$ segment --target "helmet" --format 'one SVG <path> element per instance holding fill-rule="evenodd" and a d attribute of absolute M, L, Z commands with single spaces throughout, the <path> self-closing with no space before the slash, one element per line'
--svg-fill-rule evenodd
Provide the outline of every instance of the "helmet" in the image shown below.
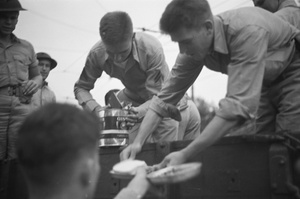
<path fill-rule="evenodd" d="M 0 12 L 13 11 L 14 11 L 27 10 L 23 8 L 22 7 L 19 1 L 17 0 L 0 0 Z"/>
<path fill-rule="evenodd" d="M 57 62 L 53 59 L 51 57 L 49 54 L 42 52 L 40 52 L 36 54 L 38 60 L 45 59 L 50 61 L 51 63 L 51 68 L 50 66 L 51 70 L 55 68 L 57 66 Z"/>

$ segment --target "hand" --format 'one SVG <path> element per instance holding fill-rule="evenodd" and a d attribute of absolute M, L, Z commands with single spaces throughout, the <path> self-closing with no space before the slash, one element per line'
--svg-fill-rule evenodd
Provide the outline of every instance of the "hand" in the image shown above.
<path fill-rule="evenodd" d="M 33 80 L 29 80 L 27 81 L 26 81 L 22 83 L 23 89 L 23 94 L 26 95 L 31 95 L 35 93 L 38 89 L 39 88 L 39 84 L 35 81 Z"/>
<path fill-rule="evenodd" d="M 177 152 L 173 152 L 166 156 L 161 163 L 157 164 L 158 165 L 153 165 L 152 168 L 154 170 L 158 170 L 168 166 L 177 165 L 181 164 L 185 162 L 186 162 L 186 157 L 182 151 L 175 151 Z"/>
<path fill-rule="evenodd" d="M 133 127 L 136 123 L 140 123 L 142 120 L 142 118 L 138 118 L 140 117 L 138 115 L 139 111 L 138 107 L 130 107 L 129 112 L 130 112 L 128 116 L 126 118 L 126 124 L 129 128 L 129 129 Z"/>
<path fill-rule="evenodd" d="M 145 195 L 147 191 L 150 187 L 151 186 L 149 181 L 147 180 L 146 175 L 147 175 L 146 168 L 144 167 L 138 167 L 135 176 L 129 183 L 127 187 L 137 193 L 137 195 L 141 196 L 141 197 Z"/>
<path fill-rule="evenodd" d="M 129 145 L 120 153 L 120 160 L 122 161 L 128 159 L 135 159 L 136 155 L 141 151 L 142 147 L 140 144 L 137 144 L 133 143 Z"/>
<path fill-rule="evenodd" d="M 99 112 L 106 109 L 108 106 L 102 106 L 102 108 L 99 104 L 99 106 L 95 107 L 93 111 L 92 112 L 98 116 L 99 117 L 100 117 Z"/>

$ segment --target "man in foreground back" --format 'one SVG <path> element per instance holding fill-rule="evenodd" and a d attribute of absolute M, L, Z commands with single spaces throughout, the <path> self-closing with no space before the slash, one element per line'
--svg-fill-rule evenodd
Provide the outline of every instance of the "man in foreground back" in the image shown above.
<path fill-rule="evenodd" d="M 48 199 L 52 198 L 59 199 L 73 199 L 92 198 L 96 187 L 98 177 L 100 172 L 98 148 L 99 123 L 97 117 L 91 113 L 66 104 L 48 104 L 37 110 L 28 116 L 22 125 L 19 132 L 19 138 L 17 144 L 17 153 L 20 164 L 24 172 L 28 184 L 30 199 Z M 146 170 L 142 168 L 138 170 L 135 178 L 129 183 L 128 187 L 122 190 L 116 198 L 136 198 L 145 194 L 149 186 L 146 176 Z"/>

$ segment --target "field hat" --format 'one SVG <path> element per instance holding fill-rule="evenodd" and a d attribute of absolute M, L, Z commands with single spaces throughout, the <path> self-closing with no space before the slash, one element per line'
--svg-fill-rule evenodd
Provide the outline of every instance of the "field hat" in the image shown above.
<path fill-rule="evenodd" d="M 0 0 L 0 12 L 7 11 L 14 11 L 27 10 L 23 8 L 22 7 L 19 1 L 17 0 Z"/>
<path fill-rule="evenodd" d="M 57 62 L 53 59 L 51 57 L 49 54 L 42 52 L 40 52 L 35 55 L 37 55 L 37 59 L 39 60 L 44 59 L 49 60 L 51 63 L 51 67 L 50 65 L 51 70 L 57 66 Z"/>

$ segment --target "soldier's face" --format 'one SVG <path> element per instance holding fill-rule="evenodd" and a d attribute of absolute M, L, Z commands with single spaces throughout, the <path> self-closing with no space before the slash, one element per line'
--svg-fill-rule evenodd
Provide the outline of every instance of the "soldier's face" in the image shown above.
<path fill-rule="evenodd" d="M 9 12 L 0 12 L 0 36 L 7 36 L 11 34 L 15 29 L 16 25 L 18 21 L 19 12 L 17 11 L 13 11 Z"/>

